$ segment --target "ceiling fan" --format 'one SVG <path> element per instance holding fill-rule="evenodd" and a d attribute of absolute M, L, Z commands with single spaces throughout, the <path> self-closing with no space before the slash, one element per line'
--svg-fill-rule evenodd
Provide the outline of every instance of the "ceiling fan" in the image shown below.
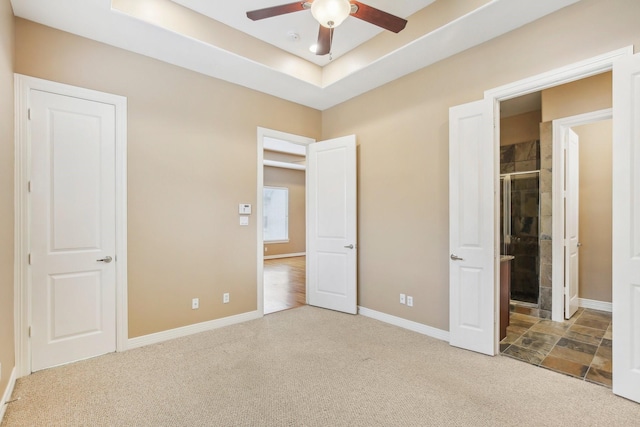
<path fill-rule="evenodd" d="M 318 55 L 330 54 L 334 29 L 339 25 L 350 15 L 390 31 L 397 33 L 405 28 L 408 21 L 357 1 L 343 0 L 313 0 L 311 1 L 301 1 L 255 10 L 247 12 L 247 17 L 254 21 L 299 11 L 310 9 L 313 16 L 320 24 L 316 53 Z"/>

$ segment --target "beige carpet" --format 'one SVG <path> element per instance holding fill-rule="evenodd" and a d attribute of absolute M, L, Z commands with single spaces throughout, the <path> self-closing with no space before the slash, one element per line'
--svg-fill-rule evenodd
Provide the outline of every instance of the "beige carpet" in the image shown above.
<path fill-rule="evenodd" d="M 441 426 L 625 426 L 640 425 L 640 405 L 614 396 L 609 389 L 504 357 L 488 357 L 450 347 L 447 343 L 360 316 L 350 316 L 309 306 L 269 315 L 265 318 L 123 353 L 110 355 L 36 373 L 18 381 L 13 396 L 21 400 L 10 403 L 2 426 Z"/>

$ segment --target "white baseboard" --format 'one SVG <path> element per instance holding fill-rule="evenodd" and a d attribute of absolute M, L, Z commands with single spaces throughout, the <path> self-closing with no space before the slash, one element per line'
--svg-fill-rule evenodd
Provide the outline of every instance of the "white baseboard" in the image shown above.
<path fill-rule="evenodd" d="M 606 302 L 594 300 L 579 298 L 579 306 L 585 308 L 603 311 L 608 312 L 612 312 L 612 302 Z"/>
<path fill-rule="evenodd" d="M 10 378 L 4 393 L 0 402 L 0 423 L 1 423 L 5 414 L 7 407 L 7 403 L 11 398 L 14 388 L 16 380 L 16 371 L 15 366 L 11 372 Z"/>
<path fill-rule="evenodd" d="M 237 315 L 182 327 L 160 332 L 138 337 L 128 339 L 127 344 L 127 350 L 142 347 L 148 345 L 186 336 L 248 321 L 257 319 L 263 316 L 257 311 L 253 311 Z"/>
<path fill-rule="evenodd" d="M 449 332 L 435 328 L 419 323 L 398 317 L 359 306 L 358 309 L 358 314 L 400 327 L 406 329 L 425 335 L 448 342 L 449 342 Z"/>
<path fill-rule="evenodd" d="M 295 257 L 306 256 L 306 252 L 301 252 L 303 253 L 298 253 L 286 254 L 276 255 L 264 256 L 264 258 L 265 260 L 270 259 L 275 259 L 284 258 Z"/>

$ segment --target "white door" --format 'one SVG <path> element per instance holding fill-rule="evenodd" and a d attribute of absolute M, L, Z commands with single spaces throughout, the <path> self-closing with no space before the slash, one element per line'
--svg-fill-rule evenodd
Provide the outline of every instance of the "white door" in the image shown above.
<path fill-rule="evenodd" d="M 614 129 L 613 148 L 613 259 L 613 393 L 640 403 L 640 54 L 617 61 L 614 66 L 613 79 L 613 125 Z"/>
<path fill-rule="evenodd" d="M 493 140 L 493 109 L 484 100 L 450 108 L 449 175 L 450 205 L 450 250 L 449 257 L 450 271 L 450 344 L 459 347 L 491 355 L 495 355 L 495 340 L 496 328 L 494 324 L 496 301 L 495 214 L 497 210 L 495 205 L 497 185 L 496 155 Z"/>
<path fill-rule="evenodd" d="M 356 144 L 355 135 L 309 144 L 307 156 L 307 225 L 308 229 L 307 258 L 307 304 L 352 314 L 357 314 L 357 279 L 356 156 Z"/>
<path fill-rule="evenodd" d="M 565 289 L 565 318 L 569 320 L 579 307 L 579 300 L 578 296 L 579 284 L 578 268 L 579 262 L 579 236 L 578 232 L 579 218 L 579 136 L 571 129 L 566 127 L 564 135 L 566 173 L 565 171 Z"/>
<path fill-rule="evenodd" d="M 115 233 L 115 106 L 108 104 L 31 89 L 29 98 L 31 113 L 30 125 L 32 162 L 30 203 L 31 231 L 31 371 L 37 370 L 115 351 L 116 345 Z"/>

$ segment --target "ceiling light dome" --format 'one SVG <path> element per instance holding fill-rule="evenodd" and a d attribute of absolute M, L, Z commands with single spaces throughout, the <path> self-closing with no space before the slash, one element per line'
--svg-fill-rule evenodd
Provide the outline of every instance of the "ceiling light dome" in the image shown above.
<path fill-rule="evenodd" d="M 349 15 L 351 11 L 351 5 L 349 0 L 314 0 L 311 7 L 311 11 L 314 18 L 323 26 L 329 28 L 334 28 L 340 25 Z"/>

